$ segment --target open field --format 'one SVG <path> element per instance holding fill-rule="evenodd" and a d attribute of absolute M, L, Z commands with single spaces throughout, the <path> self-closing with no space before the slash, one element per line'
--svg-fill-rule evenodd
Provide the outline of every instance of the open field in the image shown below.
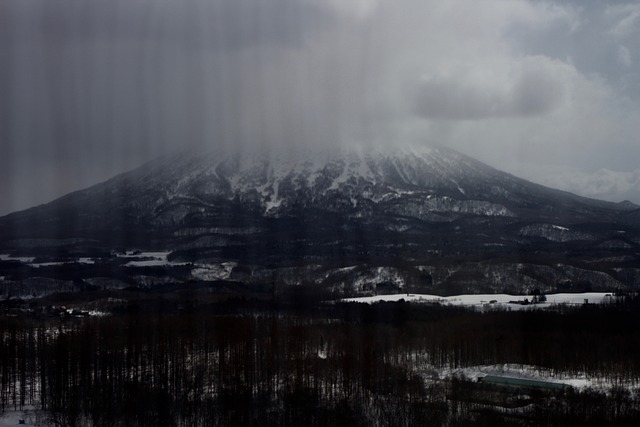
<path fill-rule="evenodd" d="M 401 300 L 414 303 L 434 303 L 455 306 L 476 307 L 510 309 L 511 310 L 554 307 L 560 305 L 576 306 L 586 304 L 609 304 L 614 302 L 615 298 L 611 293 L 601 292 L 591 292 L 587 293 L 562 293 L 545 295 L 544 302 L 540 301 L 532 302 L 534 296 L 530 295 L 486 294 L 473 294 L 449 296 L 441 296 L 425 294 L 402 294 L 380 295 L 365 297 L 344 299 L 345 302 L 360 302 L 364 303 L 387 302 L 396 302 Z"/>

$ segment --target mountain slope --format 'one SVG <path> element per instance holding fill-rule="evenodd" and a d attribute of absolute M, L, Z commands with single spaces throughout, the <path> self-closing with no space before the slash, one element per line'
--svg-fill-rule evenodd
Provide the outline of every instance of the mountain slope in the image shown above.
<path fill-rule="evenodd" d="M 102 222 L 115 211 L 128 218 L 153 224 L 179 224 L 190 214 L 216 208 L 225 203 L 237 203 L 257 214 L 267 217 L 282 217 L 300 209 L 316 208 L 353 216 L 366 216 L 374 211 L 421 217 L 433 213 L 447 214 L 449 219 L 456 218 L 456 213 L 576 221 L 589 218 L 590 213 L 615 220 L 619 213 L 634 210 L 631 206 L 591 200 L 537 185 L 496 170 L 452 150 L 422 147 L 391 152 L 378 151 L 368 152 L 356 151 L 326 152 L 307 157 L 250 155 L 188 154 L 158 160 L 89 189 L 74 193 L 49 204 L 5 217 L 0 224 L 5 225 L 12 222 L 16 229 L 25 218 L 34 218 L 43 212 L 60 218 L 75 211 L 83 211 L 83 215 L 95 216 Z"/>
<path fill-rule="evenodd" d="M 397 149 L 343 149 L 334 152 L 225 155 L 218 153 L 189 153 L 159 159 L 93 187 L 66 196 L 51 203 L 0 218 L 0 247 L 8 251 L 61 251 L 64 245 L 50 243 L 74 239 L 68 251 L 82 252 L 87 246 L 104 251 L 131 248 L 170 250 L 172 260 L 208 266 L 234 263 L 233 278 L 245 282 L 330 282 L 337 286 L 383 282 L 392 287 L 414 282 L 426 286 L 504 286 L 507 279 L 538 287 L 579 280 L 614 286 L 629 285 L 636 272 L 631 268 L 639 250 L 638 206 L 602 202 L 547 188 L 499 171 L 450 149 L 421 147 Z M 559 261 L 570 264 L 571 269 L 556 267 Z"/>

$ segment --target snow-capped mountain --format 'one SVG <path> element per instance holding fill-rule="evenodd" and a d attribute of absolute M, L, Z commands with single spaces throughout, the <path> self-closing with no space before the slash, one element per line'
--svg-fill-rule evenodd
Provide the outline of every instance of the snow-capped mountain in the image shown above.
<path fill-rule="evenodd" d="M 595 201 L 539 186 L 494 169 L 461 154 L 445 148 L 404 148 L 394 149 L 347 149 L 303 154 L 297 153 L 226 155 L 218 152 L 185 154 L 160 159 L 94 187 L 70 195 L 36 210 L 67 211 L 70 204 L 85 210 L 102 206 L 126 212 L 139 220 L 158 225 L 177 225 L 188 221 L 189 216 L 206 214 L 229 202 L 238 203 L 257 215 L 276 218 L 294 214 L 302 209 L 319 209 L 355 217 L 368 217 L 376 213 L 404 216 L 428 221 L 453 220 L 464 214 L 484 216 L 520 217 L 530 211 L 540 219 L 566 216 L 566 208 L 573 209 L 573 214 L 588 214 L 592 211 L 614 213 L 633 210 L 630 206 Z"/>
<path fill-rule="evenodd" d="M 108 250 L 127 248 L 162 249 L 170 252 L 170 260 L 195 263 L 228 272 L 225 278 L 241 281 L 270 281 L 322 283 L 330 278 L 335 287 L 357 283 L 363 289 L 377 277 L 391 287 L 417 281 L 430 286 L 442 285 L 458 274 L 457 283 L 505 286 L 505 277 L 541 287 L 571 279 L 567 269 L 550 273 L 539 265 L 557 264 L 559 259 L 583 264 L 586 257 L 598 260 L 635 256 L 640 246 L 638 207 L 631 204 L 602 202 L 547 188 L 499 171 L 452 150 L 440 147 L 383 148 L 361 147 L 320 152 L 296 152 L 228 154 L 217 151 L 206 153 L 187 153 L 161 158 L 96 186 L 66 196 L 51 203 L 0 218 L 1 248 L 22 249 L 38 241 L 85 241 L 84 245 Z M 627 257 L 623 267 L 607 262 L 607 268 L 621 268 L 620 273 L 610 274 L 612 287 L 629 283 L 621 277 L 637 277 Z"/>
<path fill-rule="evenodd" d="M 468 213 L 482 215 L 514 216 L 506 207 L 490 200 L 502 201 L 509 197 L 516 199 L 526 192 L 519 181 L 450 150 L 433 148 L 399 150 L 390 154 L 384 151 L 345 150 L 317 153 L 307 156 L 293 155 L 221 155 L 215 152 L 204 156 L 183 156 L 176 163 L 156 162 L 133 174 L 122 176 L 119 181 L 127 191 L 142 191 L 137 199 L 153 210 L 146 213 L 151 221 L 161 223 L 180 223 L 190 214 L 207 210 L 210 205 L 224 201 L 236 201 L 267 217 L 282 217 L 304 208 L 314 208 L 356 216 L 369 216 L 376 210 L 401 215 L 428 215 L 432 213 Z"/>

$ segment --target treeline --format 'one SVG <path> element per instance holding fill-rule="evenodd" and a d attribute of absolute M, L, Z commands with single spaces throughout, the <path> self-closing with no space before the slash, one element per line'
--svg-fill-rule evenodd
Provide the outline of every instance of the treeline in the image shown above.
<path fill-rule="evenodd" d="M 516 420 L 526 425 L 551 413 L 561 415 L 565 426 L 592 418 L 613 423 L 638 417 L 640 406 L 638 396 L 623 390 L 616 397 L 620 411 L 612 411 L 610 395 L 591 393 L 575 393 L 537 401 L 515 415 L 496 409 L 489 410 L 456 398 L 463 388 L 430 375 L 436 369 L 507 363 L 536 365 L 553 373 L 582 373 L 630 385 L 640 380 L 640 314 L 636 311 L 588 307 L 563 313 L 539 311 L 482 313 L 464 309 L 401 303 L 365 304 L 312 305 L 291 311 L 247 310 L 230 313 L 125 314 L 102 318 L 55 320 L 0 318 L 0 410 L 34 404 L 43 408 L 53 424 L 106 426 L 183 425 L 454 425 L 500 419 L 507 424 Z"/>

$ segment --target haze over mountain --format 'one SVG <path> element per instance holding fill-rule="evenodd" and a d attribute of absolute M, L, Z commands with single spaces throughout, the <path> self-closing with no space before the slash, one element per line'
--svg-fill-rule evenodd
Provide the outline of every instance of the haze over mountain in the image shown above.
<path fill-rule="evenodd" d="M 395 289 L 423 287 L 442 292 L 540 288 L 550 290 L 558 286 L 608 289 L 633 287 L 640 275 L 637 265 L 640 246 L 640 208 L 632 203 L 603 202 L 544 187 L 500 171 L 445 147 L 364 150 L 343 148 L 339 151 L 235 154 L 190 152 L 161 158 L 105 182 L 46 204 L 0 218 L 0 249 L 22 255 L 73 256 L 137 249 L 170 252 L 167 262 L 197 265 L 196 279 L 228 279 L 252 284 L 309 283 L 342 290 L 371 291 L 379 286 Z"/>

